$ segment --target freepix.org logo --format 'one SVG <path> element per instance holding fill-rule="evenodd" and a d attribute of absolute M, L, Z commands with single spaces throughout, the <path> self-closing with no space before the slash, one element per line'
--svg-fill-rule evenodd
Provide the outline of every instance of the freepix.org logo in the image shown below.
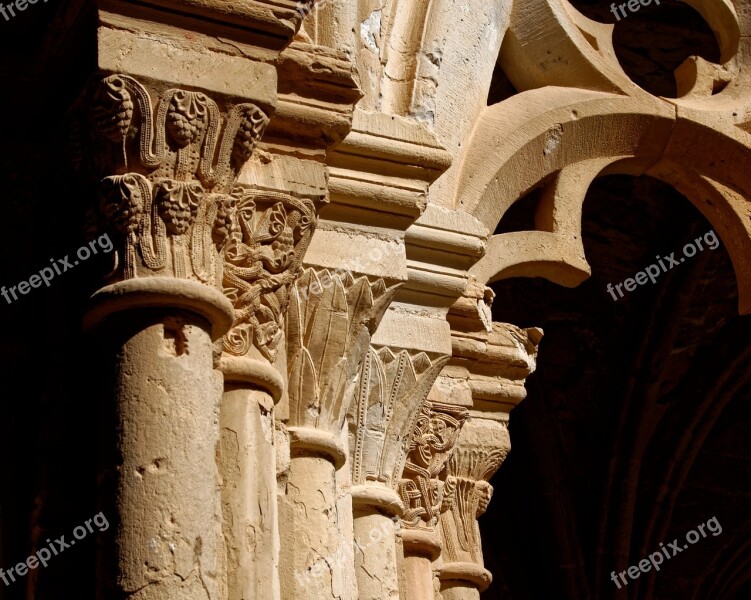
<path fill-rule="evenodd" d="M 618 21 L 621 20 L 620 12 L 624 18 L 628 16 L 626 8 L 632 13 L 636 12 L 643 6 L 647 6 L 651 4 L 653 0 L 630 0 L 617 6 L 616 2 L 611 4 L 611 11 Z M 660 0 L 655 0 L 655 5 L 660 5 Z"/>
<path fill-rule="evenodd" d="M 655 284 L 659 276 L 678 266 L 697 254 L 697 250 L 702 251 L 706 248 L 713 250 L 719 248 L 720 242 L 714 231 L 711 230 L 705 234 L 686 244 L 683 249 L 683 257 L 675 258 L 675 251 L 664 257 L 656 256 L 657 262 L 648 266 L 633 277 L 615 285 L 608 283 L 606 287 L 608 294 L 609 292 L 615 302 L 624 297 L 623 287 L 628 292 L 634 291 L 638 285 L 645 285 L 649 282 Z"/>
<path fill-rule="evenodd" d="M 49 288 L 52 279 L 79 265 L 83 261 L 87 260 L 100 249 L 105 253 L 111 252 L 114 247 L 109 235 L 105 233 L 96 240 L 92 240 L 89 245 L 80 247 L 76 253 L 77 259 L 70 259 L 68 254 L 62 259 L 50 259 L 51 266 L 44 267 L 37 273 L 13 286 L 0 286 L 0 295 L 10 304 L 19 298 L 16 292 L 22 295 L 28 294 L 32 288 L 39 288 L 43 284 Z"/>
<path fill-rule="evenodd" d="M 5 19 L 7 21 L 16 16 L 16 12 L 23 12 L 29 7 L 27 6 L 36 4 L 39 0 L 14 0 L 16 1 L 3 5 L 0 0 L 0 13 Z M 47 3 L 48 0 L 42 0 L 43 3 Z"/>
<path fill-rule="evenodd" d="M 41 567 L 47 567 L 49 560 L 75 545 L 77 541 L 83 540 L 89 535 L 95 533 L 95 527 L 100 532 L 106 531 L 110 525 L 105 515 L 101 512 L 86 521 L 82 524 L 73 529 L 73 540 L 63 535 L 53 541 L 47 538 L 47 546 L 42 547 L 24 561 L 8 569 L 0 568 L 0 578 L 7 587 L 16 581 L 16 577 L 24 577 L 30 571 Z"/>
<path fill-rule="evenodd" d="M 621 580 L 624 585 L 628 585 L 629 581 L 626 576 L 632 580 L 638 579 L 642 573 L 646 573 L 653 569 L 657 572 L 665 560 L 669 560 L 707 536 L 707 531 L 715 537 L 721 534 L 723 529 L 715 515 L 704 524 L 700 524 L 695 530 L 690 530 L 686 535 L 686 543 L 682 544 L 678 538 L 668 543 L 666 548 L 665 543 L 660 543 L 660 549 L 650 554 L 648 558 L 642 559 L 639 563 L 619 573 L 611 571 L 611 579 L 618 589 L 622 589 Z"/>

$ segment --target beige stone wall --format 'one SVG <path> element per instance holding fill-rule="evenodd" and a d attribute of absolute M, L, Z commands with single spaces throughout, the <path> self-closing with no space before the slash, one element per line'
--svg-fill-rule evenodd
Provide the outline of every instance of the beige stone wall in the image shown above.
<path fill-rule="evenodd" d="M 581 240 L 581 210 L 588 186 L 600 173 L 650 174 L 681 190 L 703 212 L 727 247 L 738 275 L 741 311 L 750 312 L 751 169 L 747 50 L 751 4 L 692 0 L 721 38 L 723 66 L 690 59 L 678 72 L 680 99 L 655 98 L 631 82 L 615 59 L 608 27 L 586 19 L 565 0 L 367 0 L 300 2 L 289 0 L 152 0 L 141 3 L 79 3 L 98 18 L 77 24 L 96 43 L 89 80 L 73 106 L 81 179 L 88 182 L 89 229 L 113 235 L 118 260 L 90 301 L 85 327 L 118 341 L 109 359 L 117 375 L 110 401 L 118 414 L 117 486 L 101 493 L 119 526 L 116 540 L 100 543 L 99 598 L 237 600 L 476 600 L 493 578 L 484 567 L 478 521 L 493 496 L 489 481 L 510 451 L 509 412 L 525 398 L 524 379 L 534 371 L 541 330 L 492 322 L 490 282 L 514 276 L 541 277 L 572 287 L 590 275 Z M 529 190 L 543 187 L 534 230 L 492 235 L 502 216 Z M 486 102 L 497 62 L 520 93 L 492 107 Z M 696 145 L 714 148 L 713 153 L 695 153 Z"/>

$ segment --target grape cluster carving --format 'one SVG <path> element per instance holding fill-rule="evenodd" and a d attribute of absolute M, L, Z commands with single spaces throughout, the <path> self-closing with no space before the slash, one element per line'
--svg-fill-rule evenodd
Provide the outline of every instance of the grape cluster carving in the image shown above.
<path fill-rule="evenodd" d="M 157 189 L 157 201 L 160 215 L 165 223 L 169 232 L 174 235 L 183 235 L 187 233 L 195 218 L 203 192 L 199 182 L 178 182 L 167 180 L 162 182 Z"/>
<path fill-rule="evenodd" d="M 208 100 L 203 94 L 178 90 L 172 96 L 167 114 L 166 126 L 171 136 L 180 147 L 184 147 L 192 143 L 196 143 L 206 127 L 208 112 Z"/>
<path fill-rule="evenodd" d="M 106 85 L 100 87 L 93 113 L 94 122 L 97 129 L 104 137 L 113 142 L 120 143 L 126 136 L 133 118 L 134 110 L 134 104 L 131 96 L 127 89 L 123 80 L 113 76 L 107 80 Z"/>
<path fill-rule="evenodd" d="M 126 237 L 138 231 L 140 227 L 144 212 L 144 199 L 134 176 L 129 174 L 105 179 L 102 183 L 103 188 L 100 203 L 101 210 L 104 215 L 119 233 Z"/>
<path fill-rule="evenodd" d="M 242 113 L 234 145 L 234 155 L 239 162 L 244 162 L 248 160 L 254 151 L 256 143 L 267 124 L 268 120 L 264 113 L 255 107 L 254 109 L 245 109 Z"/>
<path fill-rule="evenodd" d="M 237 197 L 230 194 L 223 194 L 217 198 L 217 212 L 212 233 L 215 244 L 219 247 L 223 247 L 226 242 L 234 232 L 237 226 Z"/>

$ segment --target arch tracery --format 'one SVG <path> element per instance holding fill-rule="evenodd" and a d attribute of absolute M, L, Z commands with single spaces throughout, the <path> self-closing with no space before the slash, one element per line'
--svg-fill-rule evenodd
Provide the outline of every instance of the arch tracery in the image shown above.
<path fill-rule="evenodd" d="M 751 285 L 747 276 L 751 249 L 751 139 L 748 125 L 750 105 L 746 3 L 696 1 L 690 3 L 708 22 L 718 38 L 724 65 L 712 65 L 699 58 L 690 59 L 676 72 L 683 98 L 671 99 L 652 96 L 631 82 L 617 63 L 611 40 L 612 27 L 587 19 L 564 0 L 536 0 L 516 7 L 499 61 L 520 93 L 502 103 L 488 107 L 479 117 L 463 160 L 455 196 L 455 205 L 471 213 L 492 230 L 512 204 L 552 175 L 536 217 L 536 230 L 492 236 L 487 255 L 471 270 L 481 284 L 513 276 L 539 276 L 572 287 L 590 276 L 580 236 L 581 209 L 589 183 L 602 174 L 651 175 L 677 188 L 704 214 L 722 238 L 733 261 L 739 287 L 740 313 L 751 313 Z M 721 72 L 729 81 L 719 93 L 711 95 Z"/>

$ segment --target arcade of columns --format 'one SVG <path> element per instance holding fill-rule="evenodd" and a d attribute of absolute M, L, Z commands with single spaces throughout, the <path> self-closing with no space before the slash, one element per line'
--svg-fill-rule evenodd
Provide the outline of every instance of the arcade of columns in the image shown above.
<path fill-rule="evenodd" d="M 477 521 L 493 495 L 489 480 L 509 453 L 508 412 L 523 399 L 543 332 L 492 321 L 490 282 L 511 276 L 541 276 L 571 287 L 589 275 L 581 238 L 581 206 L 590 181 L 602 173 L 648 174 L 670 183 L 697 205 L 721 236 L 739 276 L 741 312 L 751 309 L 748 279 L 751 225 L 751 105 L 748 92 L 750 1 L 690 0 L 718 35 L 723 65 L 690 58 L 677 72 L 681 99 L 657 98 L 636 87 L 618 67 L 608 26 L 585 19 L 565 0 L 458 2 L 451 0 L 322 0 L 317 5 L 286 0 L 145 0 L 141 3 L 80 0 L 64 9 L 70 30 L 89 41 L 96 60 L 70 111 L 71 151 L 89 207 L 86 229 L 116 238 L 116 265 L 91 300 L 85 324 L 94 339 L 114 345 L 117 477 L 102 499 L 119 524 L 113 537 L 99 541 L 99 598 L 249 600 L 471 600 L 488 586 Z M 491 235 L 506 210 L 529 190 L 544 186 L 534 231 Z M 520 93 L 487 107 L 488 87 L 497 61 Z M 72 46 L 68 33 L 59 40 L 60 53 Z"/>

